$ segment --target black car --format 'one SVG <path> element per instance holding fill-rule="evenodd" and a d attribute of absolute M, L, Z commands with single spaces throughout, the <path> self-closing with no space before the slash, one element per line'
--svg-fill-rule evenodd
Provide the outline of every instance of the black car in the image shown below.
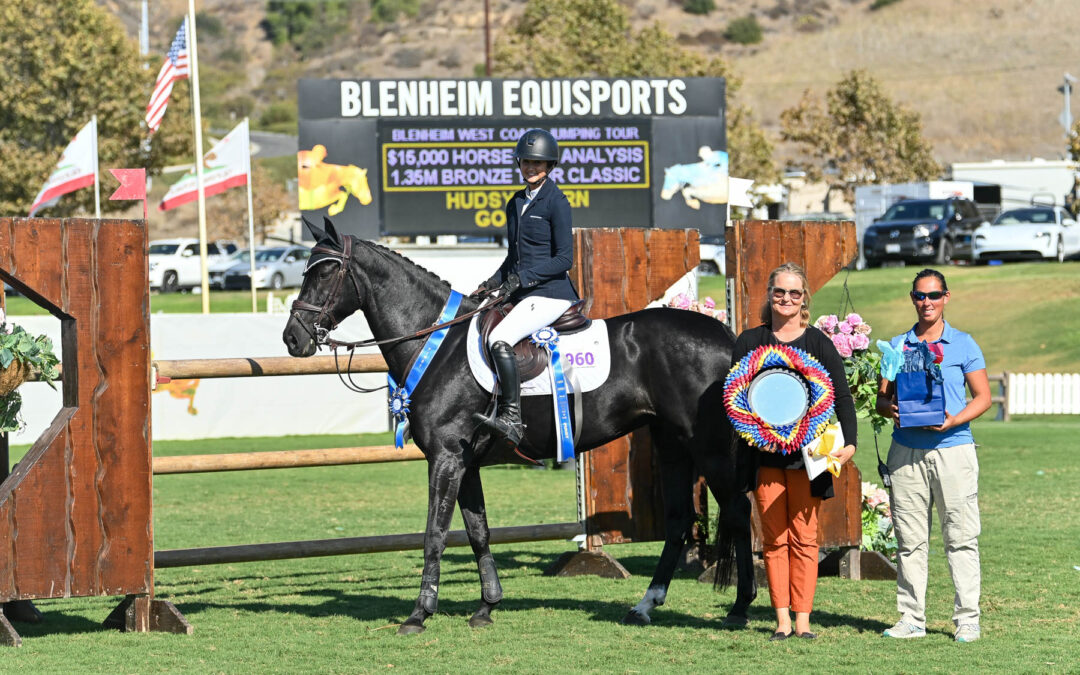
<path fill-rule="evenodd" d="M 973 201 L 962 198 L 902 200 L 895 203 L 865 231 L 863 238 L 863 254 L 867 267 L 876 267 L 887 261 L 948 263 L 953 260 L 970 260 L 972 256 L 972 232 L 985 221 Z"/>

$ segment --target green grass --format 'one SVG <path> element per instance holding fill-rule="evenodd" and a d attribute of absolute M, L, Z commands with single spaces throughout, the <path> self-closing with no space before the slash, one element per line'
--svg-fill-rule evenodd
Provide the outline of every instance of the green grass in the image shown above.
<path fill-rule="evenodd" d="M 1075 646 L 1080 638 L 1080 579 L 1080 466 L 1073 460 L 1080 421 L 1063 416 L 977 423 L 981 465 L 983 641 L 960 646 L 951 642 L 951 586 L 939 534 L 932 537 L 927 639 L 893 643 L 878 636 L 896 618 L 894 582 L 820 579 L 812 622 L 822 637 L 816 642 L 767 643 L 772 624 L 765 591 L 752 607 L 750 630 L 729 633 L 718 626 L 733 593 L 718 593 L 684 573 L 676 577 L 666 605 L 654 611 L 652 627 L 623 627 L 617 622 L 645 591 L 660 546 L 657 542 L 607 547 L 634 575 L 630 580 L 543 577 L 542 570 L 571 545 L 568 541 L 494 546 L 506 596 L 491 628 L 474 632 L 465 625 L 479 594 L 475 564 L 467 548 L 449 549 L 444 559 L 439 610 L 421 636 L 399 638 L 394 631 L 411 610 L 419 587 L 422 554 L 408 552 L 159 570 L 156 575 L 157 596 L 173 601 L 196 628 L 193 636 L 119 634 L 97 627 L 118 600 L 114 597 L 38 601 L 46 623 L 18 626 L 25 646 L 5 652 L 5 670 L 24 672 L 116 672 L 119 663 L 122 672 L 494 672 L 802 672 L 825 671 L 860 672 L 1065 672 L 1075 670 Z M 155 536 L 157 549 L 422 531 L 426 506 L 426 466 L 420 462 L 394 464 L 158 477 L 155 481 Z M 492 527 L 575 519 L 573 472 L 494 467 L 483 472 Z M 385 435 L 370 437 L 299 437 L 156 443 L 158 454 L 317 447 L 385 442 Z M 856 458 L 866 480 L 875 480 L 873 444 L 866 440 Z"/>
<path fill-rule="evenodd" d="M 956 328 L 972 334 L 983 350 L 989 372 L 1076 372 L 1080 367 L 1080 277 L 1080 264 L 1072 262 L 1063 264 L 1030 263 L 980 267 L 952 266 L 944 271 L 952 295 L 945 316 Z M 845 281 L 852 306 L 873 328 L 872 339 L 887 339 L 909 329 L 916 319 L 908 294 L 917 267 L 905 267 L 848 272 L 842 271 L 813 296 L 811 308 L 812 320 L 823 314 L 853 311 L 843 303 Z M 709 295 L 723 304 L 723 277 L 700 277 L 699 296 Z"/>

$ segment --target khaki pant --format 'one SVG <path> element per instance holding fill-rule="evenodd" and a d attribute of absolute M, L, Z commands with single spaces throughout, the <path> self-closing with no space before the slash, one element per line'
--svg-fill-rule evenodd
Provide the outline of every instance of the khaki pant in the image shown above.
<path fill-rule="evenodd" d="M 980 533 L 980 519 L 978 505 L 978 463 L 974 443 L 939 449 L 914 449 L 892 441 L 887 462 L 892 478 L 891 499 L 894 524 L 898 542 L 897 566 L 898 570 L 897 606 L 903 620 L 920 627 L 925 627 L 925 598 L 928 570 L 929 531 L 933 505 L 937 505 L 947 560 L 955 589 L 953 620 L 957 626 L 963 623 L 978 624 L 981 575 L 977 537 Z"/>

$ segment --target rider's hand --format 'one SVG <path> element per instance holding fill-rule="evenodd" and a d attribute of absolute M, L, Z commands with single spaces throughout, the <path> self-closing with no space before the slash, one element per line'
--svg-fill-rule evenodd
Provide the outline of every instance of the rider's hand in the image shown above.
<path fill-rule="evenodd" d="M 473 299 L 480 299 L 485 294 L 493 289 L 497 288 L 501 285 L 494 277 L 481 282 L 479 286 L 468 296 Z"/>
<path fill-rule="evenodd" d="M 511 273 L 501 285 L 499 290 L 501 291 L 504 296 L 508 296 L 521 287 L 521 282 L 519 277 L 517 274 Z"/>

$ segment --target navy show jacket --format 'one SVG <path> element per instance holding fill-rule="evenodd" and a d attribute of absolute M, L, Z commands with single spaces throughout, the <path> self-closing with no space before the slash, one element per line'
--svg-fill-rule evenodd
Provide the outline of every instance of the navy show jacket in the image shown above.
<path fill-rule="evenodd" d="M 572 265 L 573 249 L 571 208 L 566 197 L 552 180 L 548 179 L 544 183 L 523 215 L 520 211 L 526 202 L 525 188 L 515 193 L 506 206 L 508 246 L 508 254 L 493 278 L 502 283 L 510 273 L 517 273 L 523 286 L 511 296 L 515 302 L 532 295 L 574 301 L 579 297 L 568 275 Z"/>

